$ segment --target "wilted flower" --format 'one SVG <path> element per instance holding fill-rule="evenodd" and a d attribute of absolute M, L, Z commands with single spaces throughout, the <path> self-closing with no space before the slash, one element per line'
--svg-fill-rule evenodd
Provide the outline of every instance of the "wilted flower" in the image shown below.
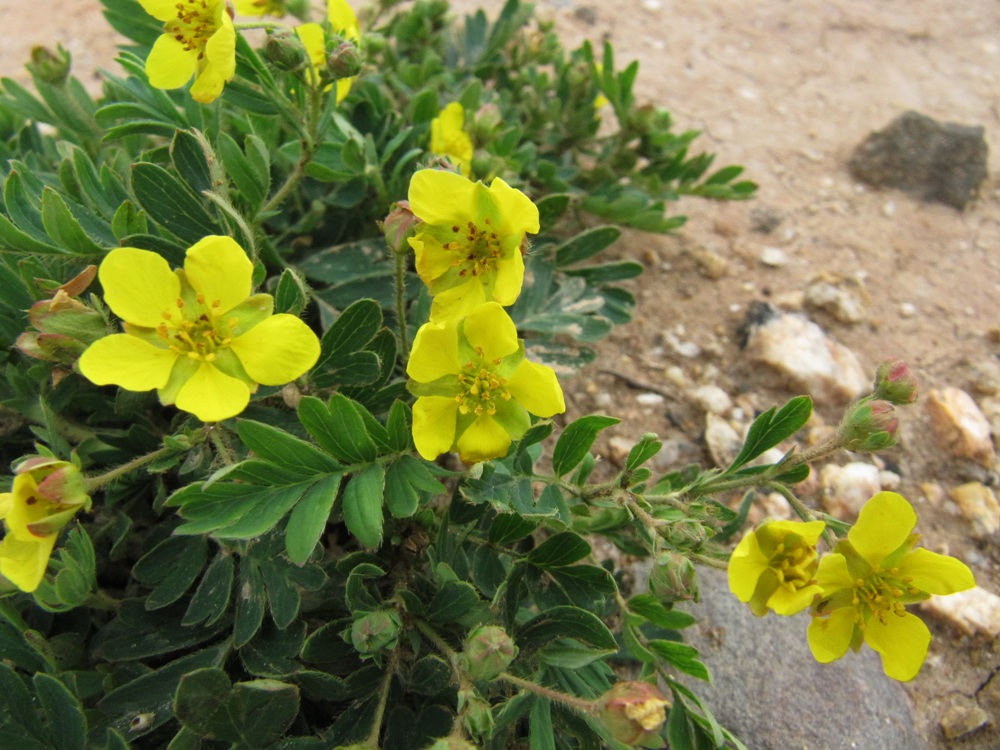
<path fill-rule="evenodd" d="M 545 418 L 565 411 L 563 394 L 553 369 L 527 360 L 513 322 L 499 304 L 491 302 L 481 305 L 466 317 L 422 325 L 417 333 L 407 368 L 409 391 L 418 397 L 413 409 L 413 436 L 416 449 L 425 459 L 432 460 L 443 453 L 457 450 L 462 461 L 470 464 L 505 455 L 513 439 L 519 439 L 530 426 L 529 413 Z"/>
<path fill-rule="evenodd" d="M 184 85 L 194 76 L 191 94 L 196 101 L 209 104 L 220 95 L 226 83 L 234 77 L 236 32 L 224 0 L 138 0 L 143 8 L 156 19 L 164 22 L 164 33 L 156 40 L 147 59 L 145 68 L 151 85 L 161 89 L 174 89 Z"/>
<path fill-rule="evenodd" d="M 670 704 L 656 686 L 646 682 L 633 681 L 617 683 L 598 700 L 600 721 L 608 728 L 615 740 L 629 745 L 652 746 L 661 747 L 660 730 L 666 720 L 666 710 Z"/>
<path fill-rule="evenodd" d="M 461 174 L 467 176 L 471 175 L 471 165 L 473 154 L 473 145 L 469 135 L 464 128 L 465 120 L 465 113 L 461 104 L 457 102 L 451 102 L 443 108 L 430 124 L 431 132 L 430 151 L 435 154 L 449 158 L 454 165 L 458 167 Z"/>
<path fill-rule="evenodd" d="M 98 272 L 109 308 L 124 321 L 124 333 L 107 336 L 93 343 L 80 357 L 79 367 L 84 376 L 98 385 L 114 384 L 133 391 L 157 390 L 162 404 L 173 404 L 207 422 L 229 418 L 243 412 L 258 384 L 283 385 L 306 373 L 318 359 L 320 348 L 316 335 L 303 321 L 289 314 L 272 315 L 273 298 L 266 294 L 251 295 L 252 264 L 243 249 L 230 237 L 208 236 L 187 250 L 184 269 L 174 271 L 159 254 L 134 248 L 118 248 L 107 254 Z"/>
<path fill-rule="evenodd" d="M 524 274 L 522 250 L 527 234 L 539 232 L 539 211 L 528 197 L 499 178 L 494 179 L 489 187 L 451 172 L 426 169 L 416 172 L 410 182 L 408 198 L 412 211 L 422 222 L 416 234 L 408 242 L 415 252 L 416 270 L 434 297 L 430 320 L 463 317 L 483 302 L 494 301 L 506 306 L 512 304 L 520 293 Z"/>
<path fill-rule="evenodd" d="M 815 658 L 823 664 L 838 659 L 850 648 L 857 651 L 863 642 L 881 654 L 884 672 L 895 680 L 907 681 L 916 676 L 926 657 L 931 635 L 925 624 L 904 608 L 906 604 L 926 600 L 932 595 L 951 594 L 971 588 L 976 584 L 969 568 L 957 559 L 915 547 L 920 535 L 911 533 L 917 521 L 916 513 L 905 498 L 894 492 L 879 492 L 866 503 L 848 537 L 837 544 L 834 552 L 823 556 L 816 577 L 823 590 L 822 597 L 812 605 L 813 618 L 808 630 L 809 645 Z"/>
<path fill-rule="evenodd" d="M 30 592 L 37 588 L 44 574 L 58 534 L 79 510 L 90 508 L 90 499 L 86 492 L 82 476 L 75 464 L 47 457 L 35 456 L 16 465 L 12 492 L 0 494 L 0 516 L 4 521 L 7 533 L 0 542 L 0 573 L 23 591 Z"/>

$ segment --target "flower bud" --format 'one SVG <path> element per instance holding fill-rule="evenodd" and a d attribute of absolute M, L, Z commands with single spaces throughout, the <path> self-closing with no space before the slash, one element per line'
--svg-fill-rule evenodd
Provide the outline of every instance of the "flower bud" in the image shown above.
<path fill-rule="evenodd" d="M 452 736 L 439 738 L 431 745 L 426 748 L 426 750 L 478 750 L 476 746 L 463 739 Z"/>
<path fill-rule="evenodd" d="M 475 738 L 490 738 L 494 731 L 494 719 L 489 702 L 485 700 L 473 690 L 464 690 L 459 692 L 458 699 L 458 708 L 463 717 L 464 726 L 469 735 Z"/>
<path fill-rule="evenodd" d="M 394 646 L 402 626 L 399 616 L 394 610 L 381 610 L 368 613 L 353 622 L 351 632 L 351 642 L 361 655 L 372 655 L 385 648 L 390 648 Z"/>
<path fill-rule="evenodd" d="M 483 625 L 476 628 L 468 636 L 463 654 L 467 672 L 473 680 L 492 680 L 509 666 L 518 654 L 517 646 L 504 629 L 498 626 Z"/>
<path fill-rule="evenodd" d="M 666 720 L 666 709 L 670 705 L 658 688 L 650 683 L 638 681 L 616 683 L 598 702 L 600 720 L 616 740 L 629 745 L 654 746 L 658 747 L 662 745 L 660 730 Z"/>
<path fill-rule="evenodd" d="M 360 51 L 351 41 L 342 40 L 334 48 L 327 60 L 327 69 L 334 80 L 356 77 L 361 72 L 362 62 Z"/>
<path fill-rule="evenodd" d="M 916 400 L 918 393 L 918 382 L 909 369 L 907 363 L 901 360 L 893 360 L 881 364 L 877 370 L 875 379 L 873 397 L 877 399 L 882 399 L 896 405 L 903 405 L 912 403 Z"/>
<path fill-rule="evenodd" d="M 16 341 L 16 346 L 25 354 L 35 358 L 67 365 L 71 365 L 90 344 L 108 334 L 103 315 L 59 289 L 52 298 L 34 303 L 29 310 L 29 322 L 35 330 L 22 333 Z"/>
<path fill-rule="evenodd" d="M 502 127 L 503 121 L 503 116 L 496 104 L 489 103 L 482 106 L 475 114 L 472 120 L 471 129 L 471 134 L 476 143 L 484 143 L 489 141 L 498 128 Z"/>
<path fill-rule="evenodd" d="M 264 57 L 277 68 L 282 71 L 291 72 L 299 69 L 306 63 L 306 52 L 302 44 L 294 34 L 288 31 L 280 31 L 268 34 L 264 47 Z"/>
<path fill-rule="evenodd" d="M 388 246 L 395 253 L 403 254 L 410 251 L 409 239 L 415 235 L 416 226 L 421 222 L 413 213 L 409 206 L 409 202 L 404 199 L 393 204 L 387 217 L 380 225 Z"/>
<path fill-rule="evenodd" d="M 42 46 L 36 46 L 31 49 L 30 60 L 26 65 L 32 76 L 46 83 L 53 85 L 61 85 L 67 80 L 71 67 L 71 54 L 59 44 L 56 52 Z"/>
<path fill-rule="evenodd" d="M 675 552 L 664 552 L 658 556 L 649 577 L 649 587 L 652 594 L 662 601 L 667 602 L 687 601 L 688 600 L 699 601 L 700 595 L 696 571 L 691 561 L 683 555 Z"/>
<path fill-rule="evenodd" d="M 863 400 L 849 408 L 840 427 L 840 432 L 843 449 L 860 452 L 875 452 L 895 445 L 896 441 L 894 436 L 898 428 L 899 421 L 895 414 L 894 406 L 890 402 L 883 400 Z"/>

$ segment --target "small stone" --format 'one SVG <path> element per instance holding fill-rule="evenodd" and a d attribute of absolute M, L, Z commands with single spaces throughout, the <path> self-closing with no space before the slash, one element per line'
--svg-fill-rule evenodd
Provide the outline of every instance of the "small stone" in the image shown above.
<path fill-rule="evenodd" d="M 991 489 L 978 482 L 970 482 L 951 489 L 948 493 L 949 497 L 958 505 L 962 513 L 972 526 L 971 534 L 973 538 L 980 539 L 987 537 L 1000 529 L 1000 504 Z"/>
<path fill-rule="evenodd" d="M 897 490 L 902 482 L 900 475 L 892 471 L 886 470 L 879 470 L 879 483 L 882 490 Z"/>
<path fill-rule="evenodd" d="M 687 395 L 692 401 L 705 411 L 711 413 L 719 415 L 724 415 L 730 411 L 732 407 L 732 401 L 728 394 L 720 387 L 712 385 L 704 385 L 691 390 Z"/>
<path fill-rule="evenodd" d="M 847 324 L 857 324 L 867 319 L 867 295 L 861 282 L 855 279 L 845 279 L 829 274 L 823 274 L 809 282 L 804 294 L 804 299 L 806 304 L 829 313 L 838 321 Z"/>
<path fill-rule="evenodd" d="M 989 718 L 985 711 L 974 703 L 966 702 L 970 700 L 963 697 L 960 702 L 954 703 L 946 709 L 940 723 L 943 734 L 949 740 L 956 739 L 970 734 L 981 728 L 988 722 Z"/>
<path fill-rule="evenodd" d="M 848 163 L 848 169 L 855 178 L 874 187 L 893 187 L 912 193 L 924 201 L 939 202 L 961 210 L 974 198 L 987 175 L 988 148 L 982 127 L 939 122 L 920 113 L 908 111 L 898 117 L 883 130 L 871 134 L 855 150 Z"/>
<path fill-rule="evenodd" d="M 935 482 L 925 482 L 920 485 L 921 491 L 926 499 L 932 506 L 939 507 L 946 496 L 945 489 L 939 484 Z"/>
<path fill-rule="evenodd" d="M 671 348 L 674 352 L 683 357 L 690 358 L 697 358 L 702 352 L 701 347 L 696 343 L 682 340 L 674 332 L 668 332 L 664 334 L 664 340 Z"/>
<path fill-rule="evenodd" d="M 596 9 L 591 6 L 579 6 L 573 11 L 574 16 L 587 25 L 592 25 L 596 24 L 598 17 Z"/>
<path fill-rule="evenodd" d="M 908 319 L 915 317 L 917 310 L 916 306 L 911 303 L 905 302 L 900 304 L 899 311 L 901 317 Z"/>
<path fill-rule="evenodd" d="M 827 464 L 821 469 L 821 482 L 825 498 L 824 505 L 831 514 L 844 520 L 856 518 L 862 506 L 873 496 L 882 490 L 880 479 L 880 469 L 872 464 L 860 462 L 852 462 L 842 466 Z"/>
<path fill-rule="evenodd" d="M 776 520 L 785 520 L 792 519 L 795 515 L 787 499 L 779 493 L 774 492 L 767 495 L 760 500 L 757 504 L 765 518 Z"/>
<path fill-rule="evenodd" d="M 682 368 L 673 364 L 665 370 L 663 374 L 666 381 L 672 384 L 678 388 L 683 388 L 687 386 L 688 380 Z"/>
<path fill-rule="evenodd" d="M 799 314 L 782 314 L 766 303 L 755 302 L 750 305 L 745 322 L 740 331 L 745 337 L 745 351 L 749 359 L 767 365 L 787 378 L 792 389 L 806 392 L 820 402 L 843 403 L 871 391 L 870 377 L 853 352 L 827 336 L 819 326 Z"/>
<path fill-rule="evenodd" d="M 993 396 L 1000 395 L 1000 362 L 993 360 L 981 360 L 970 365 L 969 372 L 969 379 L 974 390 L 978 393 Z"/>
<path fill-rule="evenodd" d="M 718 253 L 708 248 L 702 246 L 698 246 L 690 250 L 690 254 L 697 266 L 700 273 L 707 278 L 712 280 L 716 280 L 725 276 L 728 271 L 729 265 L 729 261 Z"/>
<path fill-rule="evenodd" d="M 636 401 L 643 406 L 654 406 L 661 405 L 665 402 L 665 398 L 661 394 L 655 393 L 643 393 L 636 396 Z"/>
<path fill-rule="evenodd" d="M 926 397 L 926 407 L 931 419 L 931 427 L 940 446 L 954 457 L 973 461 L 988 469 L 992 467 L 996 459 L 995 450 L 991 437 L 990 424 L 971 396 L 961 389 L 949 387 L 941 390 L 931 390 Z"/>
<path fill-rule="evenodd" d="M 752 231 L 763 234 L 768 234 L 775 230 L 781 223 L 784 219 L 784 215 L 776 209 L 766 206 L 758 206 L 750 210 L 750 226 Z"/>
<path fill-rule="evenodd" d="M 635 442 L 623 436 L 613 436 L 608 440 L 609 457 L 612 462 L 619 467 L 624 466 L 625 462 L 630 451 Z"/>
<path fill-rule="evenodd" d="M 789 261 L 788 255 L 783 249 L 770 246 L 766 246 L 760 251 L 759 258 L 764 265 L 771 267 L 781 267 L 787 265 Z"/>
<path fill-rule="evenodd" d="M 994 639 L 1000 636 L 1000 597 L 977 586 L 968 590 L 945 596 L 934 596 L 918 605 L 927 613 L 947 621 L 968 635 L 984 635 Z"/>
<path fill-rule="evenodd" d="M 706 417 L 705 440 L 709 454 L 717 467 L 722 468 L 731 464 L 743 446 L 743 439 L 737 431 L 724 419 L 712 412 L 707 412 Z"/>

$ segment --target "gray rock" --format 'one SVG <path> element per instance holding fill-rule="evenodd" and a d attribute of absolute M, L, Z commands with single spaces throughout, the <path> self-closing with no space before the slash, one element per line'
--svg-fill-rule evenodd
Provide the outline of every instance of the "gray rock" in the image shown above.
<path fill-rule="evenodd" d="M 714 679 L 711 685 L 690 679 L 687 684 L 704 698 L 717 719 L 753 750 L 796 750 L 803 748 L 885 750 L 926 750 L 928 744 L 915 730 L 911 706 L 902 686 L 884 675 L 878 655 L 866 647 L 826 666 L 813 660 L 806 639 L 808 615 L 785 617 L 774 615 L 758 618 L 729 592 L 725 572 L 699 568 L 702 603 L 687 607 L 700 621 L 686 632 L 686 641 L 698 648 Z"/>
<path fill-rule="evenodd" d="M 988 147 L 984 137 L 984 127 L 939 122 L 921 113 L 909 111 L 900 115 L 884 129 L 870 134 L 855 150 L 848 163 L 849 170 L 855 178 L 875 187 L 894 187 L 913 194 L 925 201 L 943 203 L 961 210 L 975 197 L 979 186 L 987 176 Z"/>

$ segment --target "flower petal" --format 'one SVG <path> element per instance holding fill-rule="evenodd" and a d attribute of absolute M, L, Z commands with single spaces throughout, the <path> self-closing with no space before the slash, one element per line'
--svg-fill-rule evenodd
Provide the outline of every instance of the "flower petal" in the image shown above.
<path fill-rule="evenodd" d="M 540 228 L 538 210 L 534 203 L 521 191 L 511 187 L 502 178 L 496 177 L 491 183 L 489 191 L 498 208 L 502 223 L 501 230 L 503 234 L 538 233 Z"/>
<path fill-rule="evenodd" d="M 423 222 L 433 225 L 445 225 L 456 224 L 463 227 L 477 216 L 477 201 L 476 184 L 456 173 L 439 170 L 426 169 L 415 172 L 409 184 L 408 198 L 412 212 Z"/>
<path fill-rule="evenodd" d="M 524 274 L 524 264 L 522 256 L 519 250 L 515 250 L 511 257 L 506 259 L 501 259 L 497 262 L 495 278 L 492 295 L 493 299 L 504 306 L 512 305 L 519 295 L 523 286 Z"/>
<path fill-rule="evenodd" d="M 205 47 L 205 55 L 210 67 L 214 68 L 219 76 L 225 81 L 232 79 L 235 73 L 235 55 L 236 33 L 231 19 L 223 6 L 220 26 L 208 40 Z"/>
<path fill-rule="evenodd" d="M 907 612 L 903 617 L 892 614 L 887 614 L 885 625 L 878 618 L 873 617 L 867 622 L 864 634 L 864 641 L 881 655 L 883 669 L 886 675 L 900 681 L 911 681 L 918 673 L 926 657 L 931 637 L 930 631 L 920 618 Z"/>
<path fill-rule="evenodd" d="M 287 314 L 277 314 L 263 321 L 232 341 L 230 347 L 239 359 L 248 375 L 255 381 L 264 385 L 282 385 L 298 378 L 315 365 L 320 353 L 320 345 L 316 334 L 300 318 Z"/>
<path fill-rule="evenodd" d="M 851 589 L 854 585 L 854 579 L 849 570 L 845 556 L 839 553 L 829 553 L 821 557 L 815 578 L 827 595 L 841 589 Z"/>
<path fill-rule="evenodd" d="M 164 321 L 163 312 L 176 314 L 178 310 L 177 303 L 181 289 L 180 281 L 163 257 L 153 252 L 132 248 L 118 248 L 110 252 L 100 264 L 99 277 L 104 290 L 104 300 L 116 315 L 131 324 L 154 329 Z"/>
<path fill-rule="evenodd" d="M 518 351 L 519 347 L 516 327 L 510 317 L 497 302 L 487 302 L 476 307 L 465 319 L 462 330 L 469 345 L 481 353 L 483 359 L 491 362 L 497 359 L 502 359 Z"/>
<path fill-rule="evenodd" d="M 834 610 L 828 617 L 813 617 L 807 632 L 807 636 L 810 649 L 815 659 L 821 663 L 828 663 L 840 658 L 846 653 L 851 643 L 855 626 L 855 609 L 847 607 Z"/>
<path fill-rule="evenodd" d="M 782 583 L 767 601 L 767 605 L 778 615 L 787 616 L 793 615 L 803 610 L 811 604 L 817 596 L 822 596 L 823 590 L 817 585 L 809 585 L 799 588 Z"/>
<path fill-rule="evenodd" d="M 506 455 L 511 443 L 511 437 L 501 425 L 491 417 L 484 415 L 479 417 L 458 437 L 456 444 L 460 459 L 467 464 L 472 464 Z"/>
<path fill-rule="evenodd" d="M 956 558 L 936 553 L 926 549 L 918 548 L 903 556 L 897 567 L 899 578 L 912 578 L 911 585 L 929 594 L 946 595 L 973 588 L 976 584 L 972 572 L 966 565 Z"/>
<path fill-rule="evenodd" d="M 426 460 L 433 460 L 452 449 L 455 436 L 458 403 L 452 398 L 435 396 L 419 397 L 413 405 L 413 423 L 412 432 L 415 446 L 419 454 Z"/>
<path fill-rule="evenodd" d="M 430 323 L 422 325 L 416 334 L 406 370 L 409 377 L 420 383 L 429 383 L 448 375 L 458 375 L 460 368 L 458 350 L 457 321 L 450 321 L 442 324 Z"/>
<path fill-rule="evenodd" d="M 550 417 L 565 411 L 565 403 L 563 393 L 553 368 L 524 359 L 506 383 L 507 391 L 529 412 L 540 417 Z"/>
<path fill-rule="evenodd" d="M 328 0 L 327 16 L 333 31 L 352 41 L 358 41 L 360 37 L 360 26 L 356 14 L 346 0 Z"/>
<path fill-rule="evenodd" d="M 730 591 L 741 601 L 748 602 L 753 595 L 760 577 L 769 566 L 769 560 L 761 551 L 757 537 L 753 531 L 743 537 L 731 555 L 727 570 Z"/>
<path fill-rule="evenodd" d="M 893 492 L 880 492 L 873 496 L 861 509 L 857 522 L 848 534 L 848 540 L 861 557 L 873 567 L 877 566 L 887 555 L 896 550 L 906 541 L 916 524 L 917 516 L 911 505 L 903 496 Z"/>
<path fill-rule="evenodd" d="M 6 536 L 0 543 L 0 575 L 2 575 L 23 591 L 31 592 L 36 589 L 44 576 L 57 536 L 55 534 L 27 541 L 17 539 L 10 535 Z"/>
<path fill-rule="evenodd" d="M 207 236 L 188 249 L 184 269 L 187 279 L 193 289 L 204 296 L 207 305 L 219 301 L 218 311 L 225 313 L 245 300 L 251 292 L 253 266 L 242 247 L 229 236 Z"/>
<path fill-rule="evenodd" d="M 160 89 L 174 89 L 185 85 L 196 72 L 198 59 L 196 50 L 187 50 L 182 42 L 167 34 L 162 34 L 154 43 L 145 63 L 145 70 L 151 86 Z"/>
<path fill-rule="evenodd" d="M 173 20 L 177 18 L 177 0 L 137 0 L 145 11 L 158 20 L 163 21 Z"/>
<path fill-rule="evenodd" d="M 97 340 L 83 353 L 78 361 L 79 370 L 89 380 L 98 385 L 114 384 L 131 391 L 145 391 L 164 387 L 179 356 L 175 352 L 154 346 L 137 337 L 124 334 L 115 334 Z"/>
<path fill-rule="evenodd" d="M 431 322 L 438 322 L 453 319 L 465 318 L 478 307 L 487 302 L 484 288 L 480 278 L 473 278 L 463 284 L 449 288 L 434 294 L 430 316 Z"/>
<path fill-rule="evenodd" d="M 225 374 L 208 362 L 202 362 L 196 371 L 178 390 L 176 400 L 177 407 L 194 415 L 204 422 L 216 422 L 235 416 L 242 412 L 249 402 L 250 390 L 247 385 L 240 380 Z"/>

